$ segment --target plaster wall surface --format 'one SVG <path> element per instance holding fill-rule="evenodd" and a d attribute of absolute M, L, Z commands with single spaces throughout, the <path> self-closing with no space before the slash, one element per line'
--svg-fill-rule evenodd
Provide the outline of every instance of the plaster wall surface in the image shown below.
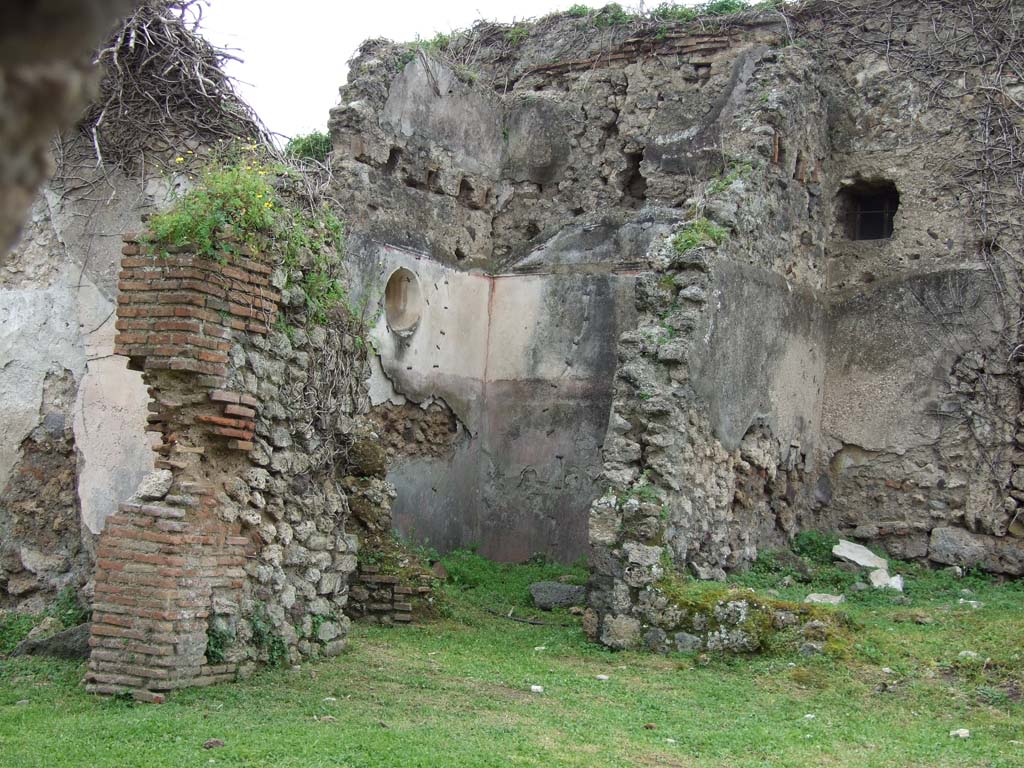
<path fill-rule="evenodd" d="M 59 584 L 88 581 L 90 540 L 153 467 L 152 439 L 146 434 L 147 394 L 140 375 L 127 369 L 124 359 L 113 356 L 120 232 L 139 228 L 141 213 L 168 194 L 165 185 L 154 185 L 148 191 L 115 171 L 104 173 L 85 163 L 80 173 L 83 186 L 67 191 L 55 180 L 40 192 L 20 239 L 5 258 L 0 279 L 0 312 L 4 314 L 0 335 L 0 404 L 6 428 L 0 436 L 0 527 L 5 531 L 4 562 L 0 578 L 14 579 L 19 604 L 32 609 Z M 20 548 L 55 552 L 66 558 L 63 568 L 28 576 Z"/>
<path fill-rule="evenodd" d="M 493 277 L 458 271 L 394 247 L 377 245 L 358 250 L 359 284 L 366 284 L 371 305 L 380 304 L 388 278 L 400 267 L 416 274 L 423 298 L 420 319 L 413 330 L 395 332 L 389 327 L 386 313 L 380 314 L 372 334 L 378 355 L 369 386 L 373 405 L 442 402 L 458 416 L 461 432 L 448 456 L 396 456 L 389 475 L 398 492 L 392 514 L 402 533 L 442 549 L 476 544 L 486 556 L 518 561 L 540 552 L 570 561 L 586 552 L 586 510 L 596 493 L 602 443 L 611 399 L 611 380 L 615 366 L 614 343 L 625 307 L 631 306 L 632 277 L 613 274 L 509 274 Z"/>
<path fill-rule="evenodd" d="M 821 399 L 824 388 L 827 339 L 822 301 L 815 293 L 779 275 L 760 268 L 723 259 L 715 261 L 707 308 L 695 330 L 690 362 L 693 387 L 706 405 L 715 434 L 727 450 L 734 450 L 751 427 L 760 420 L 782 441 L 784 453 L 794 446 L 797 452 L 811 453 L 819 439 L 821 424 Z"/>

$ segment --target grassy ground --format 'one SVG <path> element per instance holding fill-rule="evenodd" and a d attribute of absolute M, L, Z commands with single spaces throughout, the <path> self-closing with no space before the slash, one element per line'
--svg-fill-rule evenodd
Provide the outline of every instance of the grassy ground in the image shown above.
<path fill-rule="evenodd" d="M 753 658 L 610 653 L 584 642 L 576 618 L 564 613 L 545 614 L 546 627 L 521 624 L 487 613 L 487 607 L 529 616 L 527 584 L 566 572 L 550 565 L 499 566 L 462 553 L 446 559 L 451 578 L 445 618 L 426 626 L 392 629 L 355 626 L 350 651 L 338 659 L 265 672 L 246 682 L 178 693 L 160 707 L 90 697 L 81 690 L 83 664 L 0 658 L 0 766 L 7 768 L 215 766 L 602 766 L 839 766 L 1024 767 L 1024 639 L 1024 587 L 976 578 L 961 580 L 909 570 L 907 605 L 876 593 L 852 599 L 846 608 L 859 625 L 853 644 L 838 656 L 809 658 L 776 654 Z M 809 591 L 845 585 L 856 577 L 826 565 L 818 568 L 814 583 L 778 588 L 788 568 L 768 560 L 738 581 L 798 599 Z M 950 729 L 969 728 L 968 740 L 950 738 Z M 226 746 L 206 751 L 202 744 L 220 738 Z M 961 598 L 983 602 L 979 609 L 958 602 Z M 965 649 L 979 658 L 960 658 Z"/>

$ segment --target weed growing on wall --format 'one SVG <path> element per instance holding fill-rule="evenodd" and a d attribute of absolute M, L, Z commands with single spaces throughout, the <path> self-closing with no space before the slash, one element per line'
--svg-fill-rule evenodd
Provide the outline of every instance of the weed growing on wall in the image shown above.
<path fill-rule="evenodd" d="M 677 254 L 682 255 L 696 248 L 707 245 L 720 245 L 727 239 L 728 234 L 724 228 L 706 218 L 701 217 L 688 224 L 685 228 L 675 234 L 671 240 L 671 245 Z"/>
<path fill-rule="evenodd" d="M 347 309 L 347 293 L 339 270 L 344 241 L 344 226 L 325 203 L 315 207 L 295 193 L 301 186 L 303 172 L 271 156 L 268 150 L 256 144 L 242 144 L 224 149 L 199 169 L 193 178 L 194 184 L 165 211 L 150 218 L 148 244 L 153 252 L 167 254 L 169 246 L 192 249 L 205 256 L 222 261 L 229 255 L 246 250 L 276 254 L 286 274 L 286 289 L 302 288 L 307 321 L 324 326 L 335 309 Z M 311 152 L 325 149 L 319 139 L 304 137 L 309 140 L 294 152 Z"/>
<path fill-rule="evenodd" d="M 287 647 L 282 637 L 276 633 L 265 606 L 261 603 L 257 605 L 249 620 L 252 632 L 252 639 L 254 645 L 267 653 L 267 661 L 270 666 L 282 666 L 287 660 Z"/>
<path fill-rule="evenodd" d="M 278 218 L 274 210 L 276 193 L 268 180 L 269 170 L 251 163 L 227 164 L 216 162 L 201 171 L 191 189 L 175 201 L 169 210 L 151 217 L 149 224 L 150 244 L 159 251 L 161 245 L 195 248 L 201 254 L 215 258 L 223 251 L 231 254 L 237 247 L 223 236 L 229 233 L 236 235 L 247 245 L 257 247 L 259 236 L 272 236 Z"/>
<path fill-rule="evenodd" d="M 209 663 L 214 664 L 222 664 L 226 659 L 226 653 L 227 649 L 235 639 L 233 633 L 229 630 L 211 626 L 207 632 L 207 641 L 206 656 Z"/>
<path fill-rule="evenodd" d="M 708 194 L 712 196 L 719 194 L 727 189 L 735 182 L 750 175 L 753 171 L 753 167 L 751 163 L 747 162 L 737 162 L 729 165 L 727 169 L 721 176 L 710 183 L 708 189 Z"/>

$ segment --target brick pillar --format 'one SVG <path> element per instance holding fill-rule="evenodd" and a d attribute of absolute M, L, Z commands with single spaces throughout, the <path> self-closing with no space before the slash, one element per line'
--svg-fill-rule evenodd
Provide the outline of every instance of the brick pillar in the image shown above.
<path fill-rule="evenodd" d="M 136 238 L 128 236 L 123 252 L 115 353 L 129 357 L 129 366 L 142 371 L 152 399 L 147 429 L 161 433 L 156 467 L 172 471 L 172 488 L 161 501 L 125 504 L 107 522 L 98 542 L 94 613 L 87 690 L 104 695 L 128 691 L 140 700 L 161 701 L 163 691 L 233 678 L 235 664 L 211 662 L 206 655 L 209 618 L 216 605 L 236 606 L 245 578 L 245 558 L 256 550 L 256 542 L 238 522 L 226 523 L 218 517 L 215 489 L 219 480 L 243 469 L 252 441 L 260 401 L 229 389 L 231 343 L 237 334 L 265 334 L 276 316 L 280 296 L 269 285 L 270 268 L 251 255 L 225 254 L 216 260 L 189 253 L 146 254 Z"/>

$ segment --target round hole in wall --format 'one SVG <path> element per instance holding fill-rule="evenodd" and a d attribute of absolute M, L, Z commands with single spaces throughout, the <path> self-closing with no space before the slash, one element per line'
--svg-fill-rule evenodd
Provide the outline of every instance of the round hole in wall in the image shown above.
<path fill-rule="evenodd" d="M 388 325 L 391 330 L 399 333 L 413 330 L 419 321 L 421 315 L 423 302 L 419 281 L 413 272 L 404 268 L 399 268 L 390 275 L 385 290 L 385 312 Z"/>

